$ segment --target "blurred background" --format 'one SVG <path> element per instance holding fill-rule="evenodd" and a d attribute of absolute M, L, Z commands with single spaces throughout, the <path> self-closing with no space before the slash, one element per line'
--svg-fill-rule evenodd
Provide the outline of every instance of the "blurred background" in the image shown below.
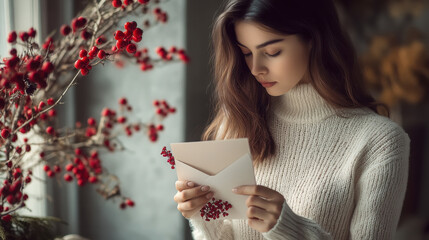
<path fill-rule="evenodd" d="M 145 33 L 141 44 L 152 49 L 160 45 L 168 47 L 173 45 L 186 49 L 192 61 L 188 64 L 174 63 L 143 73 L 137 65 L 129 64 L 120 69 L 113 66 L 97 67 L 67 94 L 64 105 L 59 107 L 61 122 L 72 127 L 76 121 L 85 122 L 88 117 L 95 116 L 106 106 L 115 105 L 118 98 L 125 96 L 133 107 L 134 114 L 144 121 L 153 114 L 152 99 L 165 99 L 177 109 L 177 113 L 164 121 L 165 130 L 156 143 L 150 143 L 144 135 L 122 139 L 127 150 L 104 157 L 103 165 L 119 177 L 124 194 L 132 197 L 137 205 L 132 209 L 122 210 L 118 208 L 118 203 L 107 201 L 97 194 L 91 186 L 80 187 L 60 181 L 43 179 L 32 184 L 32 211 L 25 214 L 56 216 L 67 221 L 67 225 L 57 225 L 58 235 L 77 234 L 90 239 L 191 239 L 187 222 L 176 209 L 174 201 L 176 174 L 160 155 L 162 147 L 174 142 L 199 140 L 203 129 L 208 121 L 211 106 L 210 99 L 213 88 L 210 83 L 212 77 L 209 64 L 210 52 L 210 31 L 216 12 L 223 1 L 219 0 L 164 0 L 162 7 L 170 15 L 167 24 L 154 27 Z M 429 183 L 429 119 L 429 0 L 337 0 L 336 4 L 343 24 L 349 33 L 356 47 L 362 65 L 367 87 L 376 98 L 390 106 L 392 119 L 402 126 L 411 138 L 410 172 L 407 192 L 396 239 L 429 239 L 429 188 L 425 185 Z M 88 1 L 82 0 L 0 0 L 0 57 L 6 56 L 11 47 L 6 44 L 6 34 L 12 30 L 19 31 L 34 27 L 38 32 L 40 42 L 50 33 L 71 20 Z M 134 20 L 140 24 L 145 20 L 138 16 L 130 16 L 122 22 Z"/>

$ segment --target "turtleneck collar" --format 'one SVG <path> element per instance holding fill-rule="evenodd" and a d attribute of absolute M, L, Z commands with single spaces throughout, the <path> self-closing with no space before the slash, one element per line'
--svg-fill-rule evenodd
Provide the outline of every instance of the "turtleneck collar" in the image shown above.
<path fill-rule="evenodd" d="M 271 97 L 271 109 L 274 113 L 276 115 L 285 121 L 297 123 L 308 123 L 317 122 L 335 114 L 337 109 L 327 103 L 310 83 L 304 83 L 302 84 L 298 84 L 286 93 L 280 96 Z"/>

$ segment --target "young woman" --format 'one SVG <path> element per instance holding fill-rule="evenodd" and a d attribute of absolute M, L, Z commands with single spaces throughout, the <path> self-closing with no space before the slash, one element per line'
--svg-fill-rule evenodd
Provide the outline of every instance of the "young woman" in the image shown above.
<path fill-rule="evenodd" d="M 174 198 L 183 216 L 190 219 L 194 239 L 392 239 L 399 220 L 407 183 L 410 139 L 401 127 L 379 112 L 381 107 L 365 90 L 353 47 L 347 35 L 341 28 L 332 0 L 229 0 L 215 22 L 213 30 L 215 83 L 216 87 L 216 106 L 214 118 L 206 130 L 203 140 L 248 137 L 253 157 L 257 186 L 236 186 L 235 193 L 249 196 L 246 203 L 248 207 L 247 220 L 218 220 L 206 222 L 197 214 L 213 195 L 209 186 L 200 186 L 195 182 L 176 181 L 177 193 Z"/>

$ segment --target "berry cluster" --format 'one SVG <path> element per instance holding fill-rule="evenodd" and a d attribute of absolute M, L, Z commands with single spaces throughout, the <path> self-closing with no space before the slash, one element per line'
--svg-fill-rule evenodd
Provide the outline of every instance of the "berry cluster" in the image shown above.
<path fill-rule="evenodd" d="M 121 51 L 125 49 L 129 53 L 135 53 L 137 49 L 136 43 L 140 42 L 142 39 L 143 31 L 142 29 L 137 27 L 137 23 L 134 21 L 130 22 L 126 22 L 124 26 L 125 30 L 126 31 L 117 30 L 114 35 L 115 41 L 116 39 L 116 44 L 112 48 L 113 51 Z"/>
<path fill-rule="evenodd" d="M 189 58 L 186 53 L 183 49 L 179 49 L 179 51 L 176 47 L 172 46 L 168 51 L 164 48 L 162 47 L 157 47 L 155 51 L 164 61 L 168 61 L 172 60 L 174 55 L 177 55 L 180 60 L 186 63 L 190 62 L 189 61 Z"/>
<path fill-rule="evenodd" d="M 231 208 L 232 208 L 232 205 L 227 201 L 217 200 L 214 198 L 212 198 L 212 201 L 207 203 L 200 211 L 200 214 L 203 219 L 204 217 L 206 221 L 210 221 L 210 219 L 214 219 L 212 220 L 218 219 L 222 216 L 225 217 L 229 215 L 227 211 Z"/>
<path fill-rule="evenodd" d="M 47 79 L 54 70 L 54 65 L 46 58 L 41 55 L 29 56 L 30 55 L 18 56 L 17 51 L 14 47 L 10 52 L 10 57 L 3 58 L 4 67 L 0 69 L 0 87 L 4 89 L 3 93 L 10 95 L 20 92 L 23 95 L 31 95 L 38 89 L 46 88 L 47 84 Z M 12 43 L 17 43 L 18 41 L 13 37 L 15 32 L 12 32 L 9 36 L 9 40 L 13 40 Z M 0 109 L 4 108 L 4 98 L 0 98 Z M 27 41 L 30 41 L 34 38 L 22 37 Z M 31 34 L 36 35 L 35 31 Z"/>
<path fill-rule="evenodd" d="M 36 35 L 36 33 L 35 29 L 31 27 L 27 32 L 21 32 L 19 33 L 19 37 L 22 42 L 26 42 L 30 40 L 30 39 L 34 39 Z M 9 33 L 7 40 L 8 43 L 15 43 L 18 37 L 18 34 L 14 31 L 13 31 Z"/>
<path fill-rule="evenodd" d="M 169 115 L 167 114 L 175 113 L 176 111 L 177 110 L 173 107 L 170 107 L 168 103 L 164 100 L 155 100 L 154 99 L 153 104 L 156 108 L 155 113 L 156 111 L 156 114 L 162 117 L 165 117 Z"/>
<path fill-rule="evenodd" d="M 172 151 L 166 150 L 168 149 L 164 146 L 162 150 L 161 154 L 163 157 L 167 157 L 168 158 L 167 162 L 171 165 L 171 169 L 175 169 L 175 161 L 174 157 L 171 152 Z"/>
<path fill-rule="evenodd" d="M 24 187 L 31 182 L 31 178 L 32 172 L 28 170 L 28 173 L 24 179 L 22 168 L 17 167 L 13 169 L 10 160 L 6 166 L 11 170 L 12 178 L 3 181 L 3 185 L 0 189 L 0 197 L 5 200 L 10 206 L 17 205 L 22 207 L 25 206 L 24 201 L 28 200 L 28 195 L 22 192 Z M 11 208 L 8 206 L 4 206 L 5 202 L 0 205 L 0 212 L 3 216 L 0 218 L 4 221 L 11 221 L 11 215 L 7 213 Z"/>
<path fill-rule="evenodd" d="M 153 12 L 155 16 L 157 21 L 159 21 L 163 23 L 166 23 L 168 19 L 168 17 L 167 13 L 163 11 L 158 7 L 153 9 Z"/>

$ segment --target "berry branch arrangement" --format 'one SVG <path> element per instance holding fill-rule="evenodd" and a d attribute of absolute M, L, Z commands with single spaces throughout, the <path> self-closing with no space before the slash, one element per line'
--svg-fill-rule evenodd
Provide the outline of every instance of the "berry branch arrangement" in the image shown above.
<path fill-rule="evenodd" d="M 189 63 L 189 58 L 185 51 L 174 46 L 167 48 L 160 46 L 155 49 L 155 57 L 150 56 L 150 50 L 146 48 L 139 49 L 138 44 L 143 40 L 144 32 L 156 26 L 167 23 L 168 14 L 160 8 L 165 1 L 150 0 L 108 0 L 93 0 L 71 21 L 70 25 L 63 25 L 59 30 L 59 37 L 55 39 L 55 33 L 50 34 L 42 44 L 37 43 L 35 39 L 37 32 L 34 28 L 19 33 L 12 31 L 7 37 L 7 42 L 12 46 L 9 56 L 3 57 L 0 66 L 0 175 L 2 179 L 0 183 L 0 236 L 4 229 L 12 229 L 10 221 L 19 216 L 16 210 L 26 207 L 25 202 L 29 197 L 24 190 L 36 177 L 32 172 L 34 167 L 41 165 L 49 178 L 62 178 L 68 182 L 75 182 L 79 186 L 93 184 L 97 186 L 96 191 L 106 199 L 119 199 L 121 209 L 136 205 L 131 199 L 122 195 L 119 186 L 119 179 L 104 168 L 101 159 L 103 154 L 125 149 L 117 137 L 121 135 L 131 136 L 136 133 L 144 133 L 150 142 L 156 142 L 159 135 L 164 129 L 162 121 L 177 110 L 162 99 L 153 101 L 154 111 L 151 122 L 132 121 L 132 107 L 125 96 L 118 100 L 118 109 L 106 108 L 102 110 L 98 119 L 90 117 L 85 125 L 77 121 L 74 128 L 65 128 L 58 121 L 56 108 L 70 88 L 80 79 L 90 73 L 91 69 L 97 65 L 112 62 L 117 66 L 123 66 L 126 62 L 137 64 L 142 71 L 148 71 L 158 66 L 174 62 Z M 129 15 L 144 15 L 144 20 L 141 27 L 134 21 L 127 22 L 122 26 L 118 25 L 119 21 Z"/>
<path fill-rule="evenodd" d="M 200 216 L 206 221 L 210 221 L 210 219 L 214 219 L 212 220 L 218 219 L 221 217 L 225 217 L 229 215 L 228 210 L 233 207 L 232 206 L 228 201 L 224 201 L 220 199 L 216 200 L 215 198 L 212 198 L 210 202 L 209 202 L 201 209 L 200 210 Z M 171 165 L 171 169 L 175 169 L 175 160 L 170 150 L 166 150 L 168 149 L 165 145 L 162 150 L 161 155 L 166 158 L 168 158 L 167 162 Z"/>

